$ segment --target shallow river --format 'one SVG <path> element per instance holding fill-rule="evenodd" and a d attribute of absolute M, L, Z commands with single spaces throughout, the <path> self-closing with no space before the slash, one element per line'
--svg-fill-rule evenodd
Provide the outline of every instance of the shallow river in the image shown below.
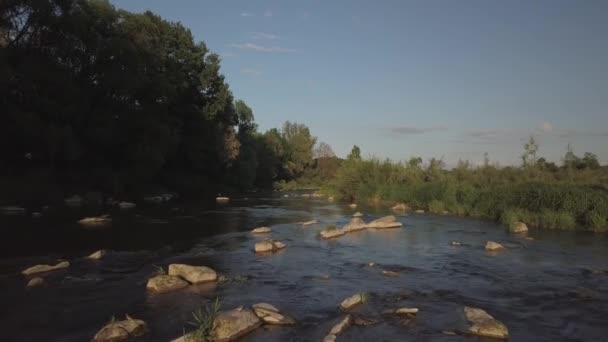
<path fill-rule="evenodd" d="M 224 309 L 267 301 L 298 321 L 294 327 L 265 326 L 244 337 L 241 341 L 320 341 L 341 316 L 337 306 L 343 299 L 358 292 L 369 292 L 369 301 L 354 311 L 364 317 L 378 319 L 380 323 L 370 326 L 352 326 L 337 341 L 480 341 L 484 339 L 460 334 L 453 336 L 442 333 L 464 328 L 463 306 L 481 307 L 508 326 L 512 341 L 606 341 L 608 337 L 608 236 L 565 232 L 530 232 L 534 240 L 508 235 L 501 225 L 472 219 L 411 213 L 397 217 L 403 228 L 352 233 L 331 241 L 318 240 L 317 233 L 326 223 L 345 224 L 354 211 L 345 205 L 329 203 L 326 199 L 274 196 L 232 200 L 228 205 L 206 210 L 194 203 L 171 203 L 160 205 L 141 205 L 129 211 L 111 210 L 50 208 L 39 219 L 28 216 L 0 216 L 2 239 L 0 246 L 0 341 L 90 341 L 94 334 L 114 316 L 121 319 L 126 314 L 146 320 L 150 332 L 136 341 L 167 341 L 193 329 L 188 323 L 195 309 L 219 297 Z M 228 278 L 243 277 L 247 280 L 189 287 L 172 293 L 156 295 L 146 293 L 145 282 L 161 268 L 175 262 L 209 266 Z M 45 275 L 48 287 L 25 289 L 26 280 L 19 271 L 34 264 L 55 263 L 60 258 L 72 262 L 70 269 Z M 253 251 L 253 242 L 265 238 L 250 235 L 249 230 L 259 226 L 272 226 L 271 237 L 289 244 L 286 249 L 271 255 L 256 255 Z M 86 215 L 110 213 L 113 224 L 105 229 L 84 229 L 74 222 Z M 409 321 L 381 314 L 385 310 L 399 307 L 419 307 L 420 313 Z M 388 209 L 359 207 L 366 221 L 388 214 Z M 509 248 L 497 254 L 486 254 L 483 246 L 488 239 L 502 243 Z M 102 261 L 89 261 L 81 257 L 101 248 L 113 250 Z M 322 224 L 304 227 L 295 223 L 317 218 Z M 398 272 L 398 277 L 388 277 L 382 274 L 383 269 Z M 460 241 L 462 246 L 451 246 L 451 241 Z"/>

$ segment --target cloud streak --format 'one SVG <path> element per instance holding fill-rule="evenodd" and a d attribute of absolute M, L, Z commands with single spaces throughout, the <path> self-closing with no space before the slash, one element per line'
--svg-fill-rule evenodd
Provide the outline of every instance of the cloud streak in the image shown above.
<path fill-rule="evenodd" d="M 444 131 L 448 128 L 442 125 L 438 125 L 430 127 L 420 127 L 401 125 L 393 125 L 384 128 L 392 134 L 404 136 L 409 135 L 418 135 L 432 132 L 437 131 Z"/>
<path fill-rule="evenodd" d="M 266 46 L 248 42 L 240 44 L 232 44 L 229 46 L 236 48 L 244 50 L 271 53 L 292 53 L 297 51 L 294 49 L 277 46 Z"/>

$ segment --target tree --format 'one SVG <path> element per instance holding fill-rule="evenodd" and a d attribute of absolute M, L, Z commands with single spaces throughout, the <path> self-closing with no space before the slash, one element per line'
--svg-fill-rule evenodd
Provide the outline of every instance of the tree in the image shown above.
<path fill-rule="evenodd" d="M 582 161 L 585 166 L 585 168 L 595 170 L 600 168 L 600 165 L 595 154 L 587 152 L 583 155 Z"/>
<path fill-rule="evenodd" d="M 360 161 L 361 159 L 361 153 L 360 148 L 356 145 L 355 144 L 351 150 L 351 151 L 347 157 L 347 160 L 354 161 Z"/>
<path fill-rule="evenodd" d="M 537 153 L 539 146 L 533 136 L 530 136 L 529 140 L 524 146 L 524 153 L 522 156 L 523 165 L 525 168 L 535 166 L 537 161 Z"/>
<path fill-rule="evenodd" d="M 335 157 L 335 154 L 332 149 L 331 146 L 324 142 L 320 142 L 315 148 L 313 152 L 313 156 L 315 159 L 326 158 L 331 158 Z"/>
<path fill-rule="evenodd" d="M 285 158 L 288 177 L 292 179 L 299 177 L 304 171 L 307 166 L 312 162 L 313 152 L 313 147 L 316 142 L 316 138 L 311 135 L 308 127 L 303 124 L 287 122 L 284 123 L 282 131 L 282 136 L 284 143 Z"/>

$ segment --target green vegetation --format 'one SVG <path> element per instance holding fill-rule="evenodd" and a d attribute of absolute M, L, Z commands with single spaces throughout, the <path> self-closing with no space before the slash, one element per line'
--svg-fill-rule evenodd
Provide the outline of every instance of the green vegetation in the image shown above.
<path fill-rule="evenodd" d="M 210 342 L 214 340 L 212 335 L 214 322 L 221 309 L 220 299 L 216 297 L 215 301 L 211 304 L 197 309 L 193 314 L 193 321 L 188 323 L 196 327 L 195 331 L 188 335 L 188 341 L 193 342 Z"/>
<path fill-rule="evenodd" d="M 532 138 L 526 145 L 521 167 L 501 167 L 490 164 L 487 154 L 483 166 L 473 167 L 470 162 L 462 161 L 453 169 L 447 170 L 441 160 L 433 159 L 424 164 L 421 158 L 412 158 L 406 162 L 381 161 L 376 159 L 365 160 L 360 158 L 360 150 L 357 146 L 337 171 L 335 177 L 326 181 L 324 192 L 330 193 L 349 201 L 367 201 L 378 203 L 382 201 L 403 202 L 414 208 L 425 209 L 434 213 L 441 213 L 445 210 L 457 215 L 479 217 L 499 221 L 507 225 L 520 220 L 531 227 L 568 230 L 579 229 L 602 231 L 608 229 L 608 168 L 600 166 L 594 154 L 586 153 L 584 158 L 578 158 L 569 146 L 561 167 L 537 157 L 538 145 Z"/>
<path fill-rule="evenodd" d="M 332 231 L 338 229 L 336 225 L 334 224 L 329 224 L 331 225 L 326 225 L 324 229 L 326 231 Z"/>
<path fill-rule="evenodd" d="M 360 292 L 359 295 L 361 299 L 361 302 L 364 303 L 368 302 L 369 300 L 369 294 L 366 292 Z"/>

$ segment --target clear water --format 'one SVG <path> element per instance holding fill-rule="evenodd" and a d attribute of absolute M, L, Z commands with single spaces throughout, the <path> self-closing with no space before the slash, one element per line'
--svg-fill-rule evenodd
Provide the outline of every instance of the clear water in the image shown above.
<path fill-rule="evenodd" d="M 401 229 L 361 231 L 330 241 L 319 240 L 316 233 L 326 224 L 347 222 L 354 211 L 343 204 L 332 204 L 323 199 L 289 198 L 271 196 L 234 200 L 228 205 L 205 210 L 201 203 L 172 203 L 161 205 L 141 205 L 130 211 L 111 210 L 50 208 L 39 219 L 26 216 L 0 216 L 0 230 L 3 234 L 0 250 L 0 327 L 3 341 L 88 341 L 113 316 L 120 318 L 125 314 L 146 320 L 150 332 L 137 341 L 167 341 L 190 329 L 191 311 L 219 297 L 225 309 L 262 302 L 272 303 L 299 322 L 293 327 L 265 326 L 244 337 L 242 341 L 320 341 L 341 316 L 337 306 L 346 297 L 358 292 L 370 293 L 369 302 L 353 311 L 363 317 L 378 319 L 380 323 L 370 326 L 353 326 L 337 339 L 341 341 L 479 341 L 484 339 L 461 334 L 454 336 L 445 335 L 442 331 L 464 329 L 463 305 L 483 308 L 508 326 L 512 341 L 606 341 L 608 328 L 608 236 L 567 232 L 530 232 L 531 240 L 507 234 L 500 225 L 472 219 L 411 213 L 397 218 L 405 225 Z M 145 283 L 157 268 L 176 262 L 208 266 L 229 277 L 247 277 L 247 281 L 194 286 L 172 293 L 153 295 L 146 292 Z M 45 275 L 48 287 L 27 290 L 21 270 L 37 263 L 53 263 L 59 258 L 71 260 L 70 269 Z M 289 244 L 286 249 L 271 255 L 256 255 L 253 251 L 254 242 L 265 237 L 252 236 L 248 231 L 262 225 L 273 226 L 271 237 Z M 84 215 L 111 214 L 114 223 L 105 229 L 84 229 L 74 222 Z M 409 321 L 381 314 L 383 310 L 404 307 L 420 307 L 418 315 Z M 497 254 L 487 254 L 483 247 L 487 240 L 501 242 L 510 248 Z M 388 214 L 388 209 L 359 207 L 366 221 Z M 115 250 L 101 261 L 87 261 L 81 257 L 101 248 Z M 294 223 L 317 218 L 323 224 L 305 227 Z M 398 271 L 399 277 L 386 277 L 381 270 Z M 459 241 L 463 246 L 451 246 L 450 241 Z"/>

